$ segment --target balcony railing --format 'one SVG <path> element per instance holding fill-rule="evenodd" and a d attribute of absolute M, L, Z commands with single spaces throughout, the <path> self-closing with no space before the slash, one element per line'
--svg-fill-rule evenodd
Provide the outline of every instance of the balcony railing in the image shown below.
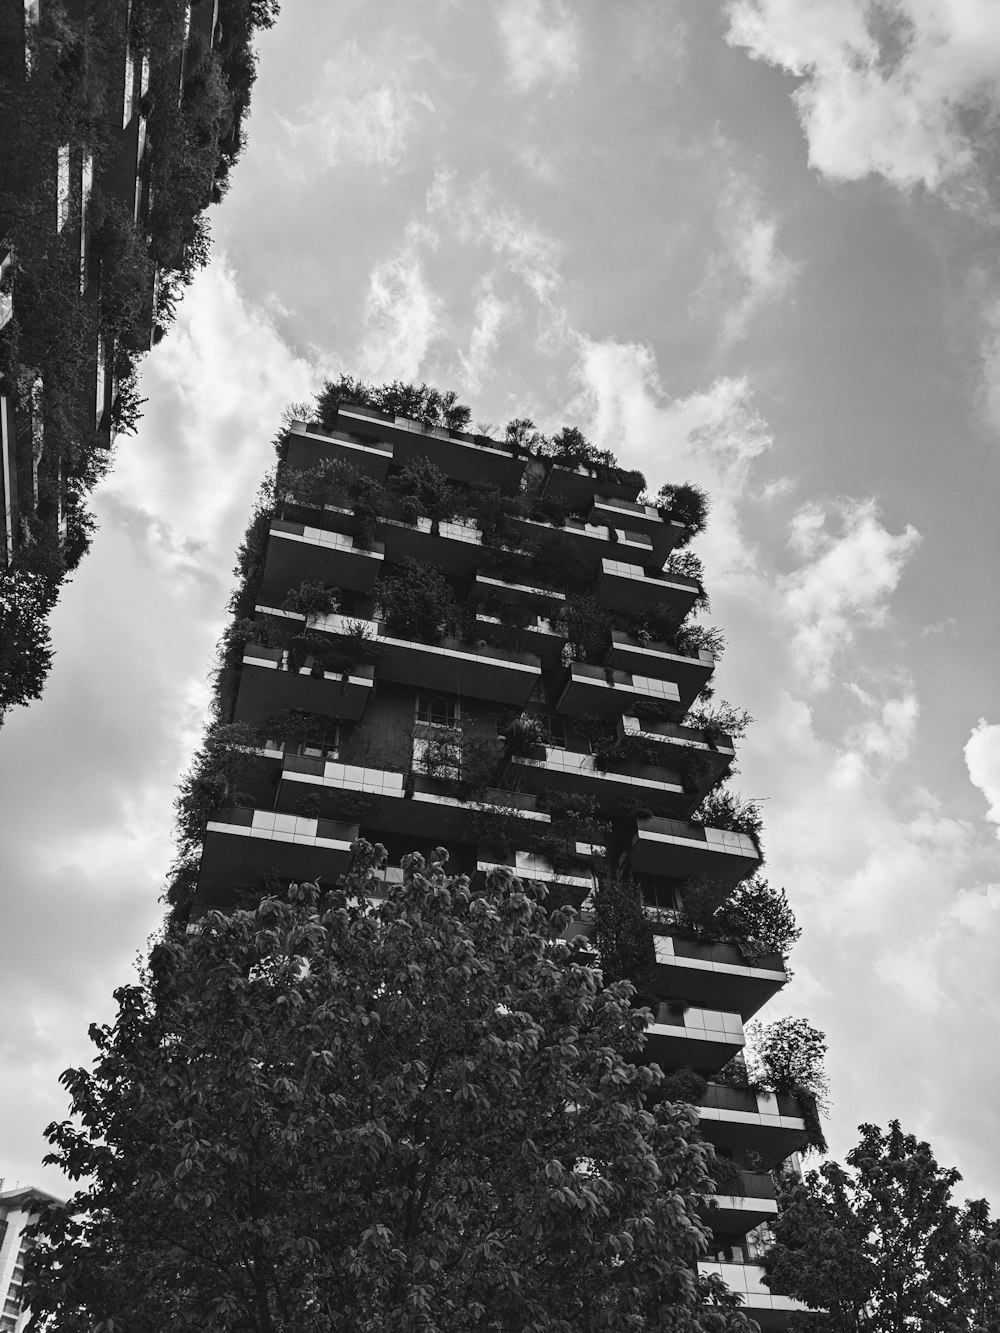
<path fill-rule="evenodd" d="M 590 523 L 600 523 L 644 533 L 649 537 L 652 545 L 653 563 L 658 569 L 685 531 L 684 525 L 676 520 L 664 518 L 656 507 L 609 496 L 596 494 L 589 517 Z"/>
<path fill-rule="evenodd" d="M 703 825 L 652 816 L 638 818 L 631 856 L 633 870 L 639 873 L 678 879 L 705 878 L 716 882 L 718 890 L 718 907 L 735 884 L 755 873 L 761 862 L 761 853 L 750 835 L 732 831 L 710 828 Z"/>
<path fill-rule="evenodd" d="M 644 533 L 628 531 L 601 524 L 595 525 L 568 518 L 556 529 L 543 521 L 525 518 L 514 518 L 513 525 L 523 538 L 530 540 L 541 534 L 555 531 L 570 539 L 583 557 L 595 562 L 604 558 L 634 564 L 637 568 L 652 564 L 654 559 L 652 540 Z"/>
<path fill-rule="evenodd" d="M 773 1221 L 778 1211 L 775 1186 L 770 1173 L 740 1171 L 738 1185 L 723 1178 L 718 1191 L 706 1199 L 700 1211 L 703 1218 L 713 1231 L 723 1236 L 745 1235 L 759 1225 Z M 720 1179 L 718 1167 L 715 1178 Z"/>
<path fill-rule="evenodd" d="M 596 586 L 597 600 L 612 608 L 622 608 L 639 613 L 648 612 L 659 607 L 665 608 L 679 623 L 693 607 L 701 591 L 698 581 L 667 572 L 654 572 L 614 559 L 605 558 L 602 562 L 602 570 Z"/>
<path fill-rule="evenodd" d="M 687 1066 L 706 1074 L 717 1072 L 744 1047 L 743 1025 L 738 1013 L 674 1004 L 660 1004 L 646 1029 L 645 1059 L 669 1067 Z"/>
<path fill-rule="evenodd" d="M 369 549 L 356 545 L 352 537 L 343 533 L 275 518 L 271 525 L 259 595 L 262 600 L 280 604 L 286 594 L 307 579 L 319 579 L 329 585 L 362 593 L 371 593 L 383 565 L 385 548 L 377 542 Z"/>
<path fill-rule="evenodd" d="M 677 686 L 685 708 L 689 707 L 711 677 L 716 665 L 714 655 L 704 650 L 693 656 L 675 653 L 667 644 L 654 641 L 643 643 L 624 632 L 615 630 L 612 635 L 605 659 L 607 666 L 673 681 Z"/>
<path fill-rule="evenodd" d="M 657 767 L 632 763 L 616 764 L 612 767 L 600 768 L 592 755 L 538 744 L 529 755 L 511 755 L 509 763 L 521 789 L 538 792 L 553 790 L 590 793 L 602 800 L 618 803 L 625 797 L 644 798 L 677 807 L 679 813 L 691 805 L 691 799 L 678 776 L 668 770 Z"/>
<path fill-rule="evenodd" d="M 751 963 L 732 944 L 703 942 L 657 933 L 654 937 L 655 962 L 646 984 L 652 993 L 667 996 L 683 996 L 690 1001 L 719 1003 L 740 1013 L 744 1020 L 749 1019 L 785 985 L 787 977 L 780 955 L 772 954 Z"/>
<path fill-rule="evenodd" d="M 308 469 L 324 461 L 347 463 L 359 473 L 384 483 L 394 456 L 393 444 L 378 440 L 361 441 L 342 431 L 326 431 L 317 425 L 296 420 L 291 423 L 286 440 L 286 462 L 295 469 Z"/>
<path fill-rule="evenodd" d="M 436 524 L 427 517 L 418 517 L 415 523 L 407 523 L 397 519 L 381 521 L 378 529 L 384 541 L 387 555 L 394 562 L 409 558 L 425 562 L 436 567 L 446 574 L 457 577 L 468 577 L 475 571 L 482 558 L 482 536 L 475 524 L 453 521 L 441 521 Z"/>
<path fill-rule="evenodd" d="M 241 889 L 260 890 L 263 877 L 270 873 L 286 880 L 318 879 L 329 885 L 349 868 L 352 842 L 358 837 L 358 824 L 310 818 L 270 811 L 227 807 L 214 812 L 208 821 L 199 875 L 197 904 L 200 909 L 231 909 Z"/>
<path fill-rule="evenodd" d="M 641 474 L 618 468 L 614 469 L 592 468 L 581 465 L 574 467 L 553 463 L 545 480 L 543 495 L 566 499 L 574 508 L 592 503 L 597 493 L 614 498 L 635 501 L 642 490 Z"/>
<path fill-rule="evenodd" d="M 699 1273 L 705 1275 L 714 1274 L 720 1277 L 732 1291 L 741 1297 L 746 1313 L 757 1322 L 763 1333 L 770 1333 L 788 1329 L 793 1316 L 808 1312 L 809 1307 L 792 1298 L 771 1293 L 764 1280 L 764 1270 L 757 1265 L 698 1261 Z"/>
<path fill-rule="evenodd" d="M 556 709 L 561 713 L 584 715 L 619 716 L 640 701 L 654 701 L 677 709 L 679 717 L 683 712 L 677 687 L 673 683 L 609 668 L 574 662 L 566 670 L 556 696 Z"/>
<path fill-rule="evenodd" d="M 702 1136 L 712 1144 L 732 1149 L 751 1149 L 759 1154 L 767 1166 L 774 1168 L 792 1153 L 803 1149 L 808 1143 L 806 1124 L 797 1100 L 789 1095 L 758 1092 L 716 1083 L 711 1083 L 697 1108 Z"/>
<path fill-rule="evenodd" d="M 372 695 L 374 684 L 374 668 L 369 664 L 360 663 L 351 667 L 348 673 L 313 672 L 311 655 L 297 672 L 287 669 L 287 655 L 282 649 L 250 643 L 245 646 L 234 716 L 235 721 L 258 722 L 288 709 L 294 709 L 349 721 L 360 721 Z"/>
<path fill-rule="evenodd" d="M 519 484 L 526 460 L 503 443 L 440 427 L 428 427 L 404 417 L 391 417 L 357 405 L 341 403 L 338 413 L 337 423 L 352 433 L 389 442 L 395 447 L 397 461 L 401 463 L 420 456 L 430 461 L 452 478 L 471 483 L 493 483 L 512 490 Z"/>

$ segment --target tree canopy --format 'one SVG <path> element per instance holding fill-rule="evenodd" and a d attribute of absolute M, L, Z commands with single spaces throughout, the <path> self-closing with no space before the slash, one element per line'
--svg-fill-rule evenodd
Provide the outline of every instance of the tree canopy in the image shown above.
<path fill-rule="evenodd" d="M 696 1274 L 708 1238 L 696 1206 L 712 1188 L 712 1149 L 698 1141 L 692 1109 L 649 1099 L 663 1081 L 658 1069 L 629 1063 L 642 1041 L 643 1017 L 631 1007 L 628 984 L 603 986 L 598 971 L 577 964 L 553 932 L 561 923 L 509 873 L 499 871 L 480 889 L 446 873 L 446 855 L 405 857 L 403 883 L 388 883 L 380 873 L 385 851 L 358 842 L 353 872 L 333 891 L 303 883 L 251 910 L 206 915 L 189 934 L 172 933 L 154 947 L 140 984 L 119 990 L 117 1021 L 91 1032 L 98 1051 L 93 1069 L 66 1072 L 74 1119 L 49 1127 L 53 1160 L 85 1184 L 65 1208 L 46 1215 L 38 1236 L 32 1306 L 55 1330 L 138 1333 L 210 1329 L 260 1333 L 323 1333 L 327 1330 L 670 1330 L 674 1333 L 753 1333 L 725 1289 Z"/>
<path fill-rule="evenodd" d="M 1000 1333 L 1000 1221 L 991 1221 L 988 1206 L 982 1199 L 959 1207 L 952 1202 L 952 1188 L 961 1178 L 956 1170 L 939 1166 L 928 1144 L 903 1131 L 895 1120 L 885 1133 L 876 1125 L 862 1125 L 860 1142 L 847 1156 L 848 1170 L 831 1160 L 785 1188 L 774 1230 L 775 1243 L 764 1261 L 771 1290 L 800 1298 L 818 1312 L 796 1317 L 794 1328 L 808 1333 Z"/>

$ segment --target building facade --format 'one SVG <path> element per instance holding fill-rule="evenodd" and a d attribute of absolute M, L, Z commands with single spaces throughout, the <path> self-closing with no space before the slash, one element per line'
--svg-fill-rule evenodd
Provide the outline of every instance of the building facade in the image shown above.
<path fill-rule="evenodd" d="M 57 1199 L 43 1191 L 29 1187 L 0 1192 L 0 1333 L 22 1333 L 29 1325 L 30 1311 L 25 1305 L 22 1298 L 25 1263 L 30 1243 L 25 1235 L 26 1229 L 39 1218 L 41 1205 L 59 1203 Z"/>
<path fill-rule="evenodd" d="M 224 909 L 304 878 L 331 884 L 349 867 L 356 837 L 386 844 L 391 868 L 404 853 L 448 847 L 451 869 L 480 878 L 499 865 L 549 885 L 550 901 L 577 907 L 572 933 L 592 936 L 597 895 L 640 891 L 646 923 L 645 951 L 636 960 L 644 1001 L 653 1007 L 644 1057 L 685 1076 L 704 1136 L 727 1163 L 725 1191 L 703 1204 L 715 1241 L 704 1265 L 738 1291 L 763 1329 L 783 1329 L 798 1303 L 769 1292 L 755 1263 L 755 1237 L 776 1213 L 774 1173 L 809 1137 L 803 1109 L 794 1097 L 753 1092 L 725 1073 L 739 1067 L 745 1024 L 787 981 L 781 955 L 748 958 L 732 943 L 703 943 L 678 927 L 690 887 L 717 907 L 758 870 L 762 858 L 754 832 L 708 824 L 705 813 L 736 757 L 732 738 L 704 724 L 697 703 L 710 684 L 716 660 L 689 618 L 705 601 L 695 562 L 681 550 L 696 529 L 682 488 L 664 488 L 658 504 L 642 496 L 644 478 L 595 453 L 574 431 L 543 446 L 516 436 L 500 441 L 342 401 L 325 405 L 322 423 L 294 421 L 280 440 L 277 482 L 250 527 L 219 679 L 215 758 L 207 787 L 223 802 L 204 812 L 202 843 L 171 889 L 177 916 Z"/>

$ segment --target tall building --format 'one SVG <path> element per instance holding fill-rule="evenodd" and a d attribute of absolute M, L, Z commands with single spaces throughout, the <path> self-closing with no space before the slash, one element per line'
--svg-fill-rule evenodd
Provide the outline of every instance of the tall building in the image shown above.
<path fill-rule="evenodd" d="M 797 1302 L 770 1294 L 754 1261 L 754 1234 L 776 1214 L 774 1171 L 810 1139 L 804 1109 L 794 1097 L 754 1092 L 719 1071 L 738 1069 L 745 1024 L 787 981 L 781 955 L 748 958 L 732 943 L 705 943 L 680 928 L 681 912 L 693 887 L 710 908 L 722 904 L 762 862 L 757 838 L 714 793 L 736 757 L 732 738 L 705 723 L 696 706 L 714 673 L 713 639 L 688 619 L 704 601 L 697 560 L 681 549 L 704 522 L 699 494 L 690 487 L 664 487 L 657 504 L 640 496 L 645 482 L 570 430 L 543 447 L 517 428 L 502 441 L 336 399 L 326 394 L 319 422 L 294 421 L 280 440 L 277 482 L 249 529 L 219 678 L 216 741 L 196 789 L 220 796 L 170 891 L 177 915 L 231 907 L 294 880 L 337 881 L 359 836 L 386 844 L 392 867 L 404 853 L 448 847 L 451 868 L 477 878 L 502 865 L 579 908 L 573 933 L 592 934 L 597 895 L 639 889 L 647 923 L 636 966 L 653 1013 L 645 1056 L 676 1072 L 698 1106 L 702 1134 L 728 1162 L 726 1190 L 704 1204 L 715 1242 L 705 1264 L 739 1292 L 763 1329 L 785 1328 Z"/>
<path fill-rule="evenodd" d="M 47 1193 L 32 1187 L 0 1192 L 0 1333 L 20 1333 L 29 1326 L 30 1314 L 22 1299 L 25 1261 L 30 1243 L 25 1235 L 25 1230 L 38 1219 L 42 1205 L 61 1202 Z"/>

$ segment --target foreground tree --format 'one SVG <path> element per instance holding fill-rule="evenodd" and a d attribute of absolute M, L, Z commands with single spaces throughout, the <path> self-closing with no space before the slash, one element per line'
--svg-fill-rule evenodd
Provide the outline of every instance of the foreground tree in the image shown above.
<path fill-rule="evenodd" d="M 98 1049 L 95 1069 L 64 1074 L 77 1120 L 49 1127 L 54 1160 L 87 1186 L 41 1223 L 31 1301 L 52 1329 L 93 1333 L 230 1330 L 270 1333 L 397 1330 L 670 1330 L 674 1333 L 752 1333 L 726 1290 L 696 1276 L 707 1235 L 694 1209 L 711 1188 L 711 1150 L 697 1139 L 691 1108 L 665 1103 L 645 1109 L 662 1075 L 627 1061 L 642 1043 L 643 1018 L 630 1007 L 628 985 L 603 986 L 595 970 L 573 963 L 542 906 L 510 875 L 498 875 L 482 892 L 445 873 L 446 852 L 428 867 L 419 856 L 404 860 L 405 883 L 389 887 L 375 873 L 385 854 L 358 842 L 355 872 L 334 892 L 307 883 L 250 911 L 206 916 L 197 931 L 156 945 L 143 984 L 120 990 L 116 1023 L 91 1032 Z"/>
<path fill-rule="evenodd" d="M 846 1156 L 851 1172 L 830 1161 L 785 1188 L 782 1208 L 774 1225 L 775 1244 L 764 1261 L 771 1289 L 795 1297 L 824 1312 L 796 1317 L 794 1329 L 824 1333 L 1000 1333 L 1000 1224 L 990 1220 L 986 1201 L 969 1202 L 961 1209 L 951 1202 L 951 1190 L 960 1178 L 958 1171 L 938 1166 L 929 1145 L 904 1132 L 895 1120 L 884 1133 L 874 1125 L 862 1125 L 860 1143 Z"/>

